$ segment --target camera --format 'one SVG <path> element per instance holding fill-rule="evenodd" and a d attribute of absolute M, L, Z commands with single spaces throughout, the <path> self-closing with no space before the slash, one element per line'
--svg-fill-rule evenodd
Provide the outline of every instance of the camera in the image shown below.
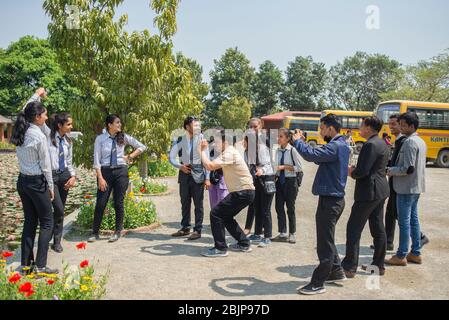
<path fill-rule="evenodd" d="M 293 135 L 300 131 L 300 129 L 296 129 L 294 130 L 290 130 L 289 133 L 289 141 L 293 146 L 294 141 L 293 140 Z M 305 139 L 306 141 L 307 139 L 307 132 L 305 132 L 303 131 L 302 133 Z"/>

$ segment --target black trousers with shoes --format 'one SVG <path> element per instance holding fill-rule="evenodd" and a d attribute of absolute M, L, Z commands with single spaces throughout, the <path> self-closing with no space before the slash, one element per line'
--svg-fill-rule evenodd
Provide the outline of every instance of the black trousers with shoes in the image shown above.
<path fill-rule="evenodd" d="M 272 238 L 272 224 L 271 207 L 274 196 L 274 194 L 266 194 L 264 188 L 260 182 L 256 179 L 255 186 L 256 189 L 255 194 L 254 204 L 255 224 L 255 230 L 254 234 L 259 235 L 264 235 L 265 238 L 270 239 Z"/>
<path fill-rule="evenodd" d="M 47 259 L 49 247 L 49 243 L 52 237 L 53 231 L 53 216 L 51 198 L 49 191 L 47 182 L 44 176 L 27 176 L 20 174 L 17 183 L 17 189 L 22 202 L 24 214 L 24 224 L 21 243 L 21 262 L 22 266 L 30 266 L 34 262 L 38 268 L 43 268 L 47 266 Z M 34 258 L 33 249 L 38 225 L 40 229 L 39 231 L 38 246 L 36 260 Z"/>
<path fill-rule="evenodd" d="M 195 222 L 194 231 L 201 233 L 203 227 L 204 211 L 203 203 L 204 197 L 204 185 L 202 184 L 196 183 L 192 176 L 180 171 L 179 174 L 179 189 L 181 201 L 182 211 L 182 219 L 181 224 L 182 230 L 186 230 L 191 228 L 191 209 L 192 199 L 194 204 Z"/>
<path fill-rule="evenodd" d="M 328 278 L 331 273 L 342 271 L 341 262 L 335 243 L 335 231 L 336 225 L 342 214 L 345 206 L 345 202 L 344 198 L 324 196 L 320 196 L 316 213 L 317 252 L 320 263 L 318 267 L 314 271 L 312 276 L 311 283 L 316 287 L 321 287 Z"/>
<path fill-rule="evenodd" d="M 296 177 L 289 177 L 285 179 L 285 183 L 281 184 L 279 180 L 276 183 L 276 190 L 277 188 L 275 203 L 278 221 L 278 229 L 279 233 L 287 234 L 287 223 L 285 210 L 285 206 L 287 207 L 287 211 L 289 231 L 290 234 L 296 234 L 296 222 L 295 205 L 299 189 Z"/>
<path fill-rule="evenodd" d="M 97 199 L 94 216 L 93 231 L 94 234 L 99 234 L 104 213 L 112 191 L 113 191 L 113 198 L 116 217 L 116 232 L 120 232 L 123 230 L 124 210 L 124 199 L 129 185 L 128 166 L 120 166 L 118 167 L 102 167 L 101 171 L 103 177 L 106 181 L 108 186 L 106 191 L 97 190 Z"/>
<path fill-rule="evenodd" d="M 396 203 L 397 194 L 394 190 L 393 186 L 392 185 L 392 179 L 390 179 L 390 196 L 388 200 L 385 215 L 385 228 L 387 240 L 387 245 L 389 246 L 393 246 L 394 242 L 395 230 L 397 218 L 397 201 Z"/>
<path fill-rule="evenodd" d="M 253 202 L 255 197 L 255 190 L 243 190 L 245 191 L 233 192 L 231 193 L 216 206 L 211 212 L 210 221 L 211 219 L 211 227 L 216 249 L 223 251 L 227 251 L 226 237 L 225 228 L 239 244 L 246 247 L 250 247 L 250 242 L 238 223 L 234 218 L 239 213 Z"/>
<path fill-rule="evenodd" d="M 384 263 L 386 252 L 386 236 L 383 217 L 385 199 L 369 201 L 356 201 L 353 206 L 350 217 L 348 221 L 347 227 L 346 256 L 342 262 L 342 266 L 346 271 L 356 272 L 357 270 L 359 259 L 360 241 L 362 233 L 367 221 L 369 221 L 370 232 L 374 240 L 374 252 L 372 264 L 376 266 L 381 270 L 385 269 Z"/>
<path fill-rule="evenodd" d="M 65 190 L 64 187 L 65 185 L 72 176 L 67 168 L 63 173 L 55 171 L 53 172 L 54 192 L 53 208 L 54 220 L 53 241 L 54 245 L 60 245 L 61 243 L 63 231 L 64 211 L 65 206 L 69 190 Z"/>

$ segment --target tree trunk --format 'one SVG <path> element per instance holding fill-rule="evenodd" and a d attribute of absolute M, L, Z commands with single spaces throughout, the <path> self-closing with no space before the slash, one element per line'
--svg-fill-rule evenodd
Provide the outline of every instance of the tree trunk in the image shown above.
<path fill-rule="evenodd" d="M 138 164 L 140 177 L 143 179 L 146 179 L 148 176 L 148 160 L 146 155 L 142 155 L 141 159 L 140 159 Z"/>

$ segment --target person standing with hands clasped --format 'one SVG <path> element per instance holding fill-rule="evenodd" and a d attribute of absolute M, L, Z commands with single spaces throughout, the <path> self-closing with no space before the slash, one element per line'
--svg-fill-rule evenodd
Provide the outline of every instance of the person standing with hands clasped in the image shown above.
<path fill-rule="evenodd" d="M 54 197 L 54 187 L 47 138 L 40 129 L 48 118 L 46 109 L 41 102 L 37 101 L 28 102 L 23 111 L 18 114 L 11 139 L 11 143 L 17 146 L 16 153 L 19 164 L 19 175 L 17 183 L 17 189 L 23 205 L 24 217 L 24 223 L 21 243 L 21 273 L 28 273 L 34 272 L 38 273 L 57 274 L 59 270 L 48 268 L 47 263 L 49 244 L 52 237 L 53 225 L 52 201 Z M 33 250 L 38 224 L 40 228 L 36 261 L 34 257 Z M 45 99 L 46 94 L 44 89 L 40 89 L 35 93 Z"/>
<path fill-rule="evenodd" d="M 358 266 L 361 235 L 365 226 L 368 221 L 375 248 L 372 265 L 377 268 L 379 275 L 384 275 L 385 271 L 384 261 L 386 253 L 386 235 L 383 217 L 384 213 L 384 204 L 389 195 L 389 189 L 385 171 L 390 155 L 390 150 L 383 140 L 378 136 L 383 124 L 381 120 L 376 117 L 366 117 L 362 122 L 360 129 L 360 136 L 367 140 L 360 152 L 357 167 L 349 167 L 348 176 L 356 180 L 355 193 L 355 200 L 347 226 L 346 255 L 342 262 L 343 267 L 347 278 L 354 278 L 356 274 Z M 368 266 L 363 264 L 362 269 L 368 270 Z"/>
<path fill-rule="evenodd" d="M 325 282 L 334 282 L 341 281 L 346 279 L 344 273 L 335 243 L 335 231 L 336 225 L 345 207 L 345 189 L 347 181 L 350 150 L 344 136 L 340 135 L 341 125 L 337 116 L 330 114 L 321 119 L 320 124 L 320 134 L 328 144 L 318 148 L 313 148 L 305 142 L 305 138 L 300 130 L 297 130 L 293 137 L 295 148 L 305 161 L 317 163 L 319 166 L 313 186 L 313 194 L 319 196 L 319 200 L 316 215 L 317 247 L 317 252 L 320 262 L 319 266 L 315 269 L 310 283 L 304 287 L 299 289 L 299 293 L 307 295 L 321 294 L 326 292 L 324 285 Z"/>
<path fill-rule="evenodd" d="M 97 200 L 95 209 L 92 235 L 89 237 L 88 242 L 94 242 L 99 239 L 99 234 L 103 216 L 106 205 L 113 190 L 114 206 L 116 217 L 116 222 L 115 233 L 110 237 L 109 242 L 115 242 L 119 240 L 123 229 L 124 209 L 124 200 L 129 183 L 128 168 L 128 164 L 141 154 L 146 151 L 147 147 L 137 140 L 123 132 L 121 120 L 118 115 L 112 114 L 106 117 L 105 122 L 106 130 L 96 138 L 94 149 L 94 167 L 98 181 Z M 125 155 L 125 147 L 130 144 L 135 150 L 129 155 Z"/>
<path fill-rule="evenodd" d="M 277 173 L 275 202 L 278 222 L 279 235 L 273 239 L 273 242 L 288 242 L 292 244 L 296 243 L 296 223 L 295 204 L 303 174 L 301 164 L 299 153 L 297 151 L 290 143 L 290 133 L 288 129 L 283 128 L 279 130 L 278 142 L 280 146 L 276 152 L 276 169 Z M 289 233 L 287 233 L 287 225 L 284 205 L 287 206 Z"/>

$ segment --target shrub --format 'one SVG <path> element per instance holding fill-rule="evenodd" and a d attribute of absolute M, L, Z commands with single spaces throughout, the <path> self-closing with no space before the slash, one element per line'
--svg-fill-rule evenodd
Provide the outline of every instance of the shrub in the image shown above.
<path fill-rule="evenodd" d="M 124 206 L 125 211 L 124 220 L 124 229 L 134 229 L 150 225 L 157 222 L 157 215 L 155 205 L 150 201 L 138 201 L 132 192 L 125 197 Z M 91 229 L 93 224 L 94 212 L 96 203 L 91 199 L 85 199 L 87 200 L 81 207 L 76 220 L 77 225 L 84 229 Z M 109 201 L 103 217 L 103 220 L 101 226 L 101 230 L 115 230 L 115 212 L 112 201 Z"/>
<path fill-rule="evenodd" d="M 168 160 L 166 156 L 162 156 L 162 158 L 161 159 L 151 160 L 148 162 L 148 174 L 149 176 L 154 178 L 159 177 L 169 177 L 176 176 L 178 172 L 178 170 L 171 165 Z"/>

